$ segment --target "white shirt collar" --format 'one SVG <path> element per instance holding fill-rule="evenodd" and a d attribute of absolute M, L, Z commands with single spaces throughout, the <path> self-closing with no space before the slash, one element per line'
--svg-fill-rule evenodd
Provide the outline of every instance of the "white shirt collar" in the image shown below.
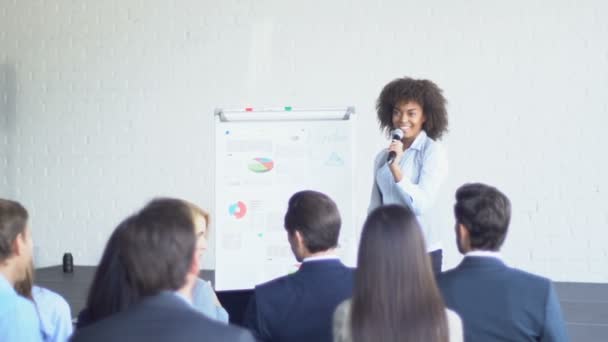
<path fill-rule="evenodd" d="M 496 258 L 502 261 L 503 260 L 502 255 L 498 252 L 493 251 L 477 250 L 476 250 L 465 253 L 465 257 L 473 256 L 471 257 L 491 257 Z"/>
<path fill-rule="evenodd" d="M 423 130 L 421 130 L 415 139 L 410 146 L 409 149 L 420 150 L 424 144 L 427 138 L 427 135 L 425 131 Z"/>
<path fill-rule="evenodd" d="M 303 262 L 315 261 L 326 260 L 339 260 L 339 257 L 336 255 L 331 255 L 331 254 L 329 255 L 316 256 L 305 258 L 304 257 Z"/>

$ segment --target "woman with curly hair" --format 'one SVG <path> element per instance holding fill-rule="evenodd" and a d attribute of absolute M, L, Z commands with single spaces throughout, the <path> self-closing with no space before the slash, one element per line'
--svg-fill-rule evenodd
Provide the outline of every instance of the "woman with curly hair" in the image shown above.
<path fill-rule="evenodd" d="M 421 225 L 427 248 L 431 258 L 433 271 L 437 274 L 441 272 L 442 254 L 440 235 L 428 223 L 429 209 L 433 206 L 437 194 L 448 173 L 447 158 L 443 149 L 437 142 L 447 130 L 448 122 L 445 99 L 440 88 L 433 81 L 413 79 L 405 77 L 393 80 L 384 87 L 377 101 L 377 114 L 380 127 L 388 136 L 393 138 L 388 148 L 383 150 L 376 156 L 374 166 L 374 180 L 368 213 L 381 205 L 396 204 L 410 207 L 414 212 Z"/>

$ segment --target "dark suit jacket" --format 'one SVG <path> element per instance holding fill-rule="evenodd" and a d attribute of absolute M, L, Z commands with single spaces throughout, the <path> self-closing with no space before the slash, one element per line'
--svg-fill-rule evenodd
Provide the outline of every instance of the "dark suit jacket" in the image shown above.
<path fill-rule="evenodd" d="M 256 286 L 245 315 L 244 325 L 253 331 L 258 340 L 277 342 L 281 341 L 290 342 L 332 342 L 332 315 L 339 303 L 351 297 L 353 285 L 353 270 L 343 265 L 338 259 L 304 262 L 298 271 L 293 274 L 275 279 L 264 284 Z"/>
<path fill-rule="evenodd" d="M 459 314 L 463 322 L 465 342 L 518 341 L 568 341 L 559 303 L 551 281 L 545 278 L 506 266 L 501 260 L 492 257 L 470 256 L 464 258 L 460 265 L 438 276 L 438 284 L 447 306 Z"/>
<path fill-rule="evenodd" d="M 221 341 L 254 342 L 253 338 L 250 333 L 245 330 L 215 322 L 209 319 L 171 292 L 163 292 L 155 296 L 150 297 L 124 311 L 92 324 L 76 331 L 71 340 L 75 342 L 85 341 L 96 342 L 119 341 L 148 342 L 165 341 L 176 342 L 181 341 L 185 342 L 198 341 L 202 342 Z"/>

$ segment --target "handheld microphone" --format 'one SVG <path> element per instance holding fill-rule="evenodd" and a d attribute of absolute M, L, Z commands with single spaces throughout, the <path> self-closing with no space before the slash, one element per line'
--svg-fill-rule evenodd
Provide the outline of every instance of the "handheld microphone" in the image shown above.
<path fill-rule="evenodd" d="M 404 132 L 401 129 L 397 128 L 398 129 L 394 129 L 391 133 L 392 140 L 402 140 L 404 136 Z M 388 155 L 387 160 L 388 165 L 391 165 L 396 157 L 396 152 L 392 151 L 390 151 Z"/>

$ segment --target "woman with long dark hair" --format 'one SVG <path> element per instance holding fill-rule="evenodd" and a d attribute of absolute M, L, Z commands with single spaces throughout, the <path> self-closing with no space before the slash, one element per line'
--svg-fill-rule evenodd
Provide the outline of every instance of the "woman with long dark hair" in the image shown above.
<path fill-rule="evenodd" d="M 462 341 L 462 324 L 457 314 L 445 308 L 442 298 L 436 284 L 420 227 L 412 210 L 408 207 L 393 205 L 379 207 L 371 212 L 363 226 L 359 247 L 353 297 L 339 305 L 334 315 L 334 342 L 373 342 L 377 341 L 390 342 L 416 341 L 435 342 Z"/>
<path fill-rule="evenodd" d="M 123 221 L 119 225 L 113 232 L 108 240 L 101 259 L 95 273 L 93 281 L 89 290 L 85 308 L 79 315 L 77 321 L 76 328 L 79 329 L 123 310 L 136 303 L 140 300 L 141 295 L 136 287 L 132 286 L 129 281 L 128 274 L 124 265 L 120 259 L 120 250 L 121 236 L 126 228 L 130 223 L 132 216 Z"/>
<path fill-rule="evenodd" d="M 139 287 L 134 275 L 130 274 L 125 264 L 123 252 L 129 249 L 128 239 L 125 232 L 136 218 L 137 213 L 121 222 L 111 235 L 107 243 L 100 262 L 95 273 L 94 279 L 89 292 L 85 308 L 79 315 L 77 325 L 78 329 L 126 309 L 136 303 L 149 294 L 145 289 Z M 191 299 L 193 307 L 211 319 L 224 323 L 228 323 L 229 319 L 228 313 L 221 305 L 210 283 L 199 278 L 194 286 Z M 209 215 L 199 207 L 187 201 L 180 200 L 182 205 L 190 210 L 197 238 L 196 249 L 198 257 L 202 256 L 207 247 Z"/>

